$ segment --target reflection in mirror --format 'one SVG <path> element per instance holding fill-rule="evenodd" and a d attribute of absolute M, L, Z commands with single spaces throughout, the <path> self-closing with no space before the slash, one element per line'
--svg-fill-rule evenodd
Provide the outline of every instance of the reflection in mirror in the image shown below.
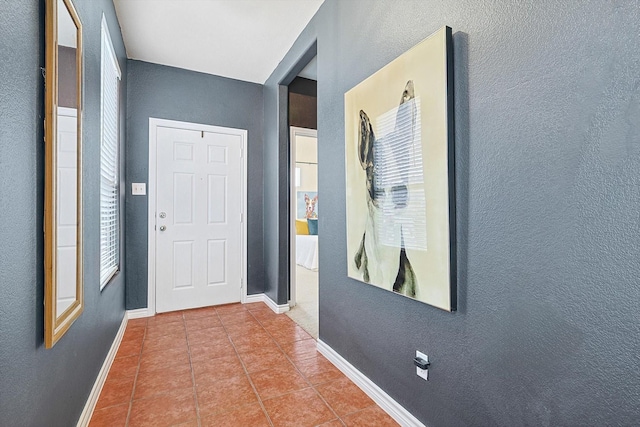
<path fill-rule="evenodd" d="M 45 136 L 46 144 L 45 213 L 45 346 L 50 349 L 62 336 L 83 311 L 82 256 L 81 137 L 82 27 L 71 0 L 46 0 L 46 51 Z"/>
<path fill-rule="evenodd" d="M 77 98 L 77 28 L 63 1 L 57 0 L 58 18 L 57 28 L 58 34 L 58 85 L 57 138 L 56 217 L 57 227 L 56 270 L 57 316 L 63 313 L 76 301 L 77 217 L 77 177 L 78 173 L 77 162 Z"/>

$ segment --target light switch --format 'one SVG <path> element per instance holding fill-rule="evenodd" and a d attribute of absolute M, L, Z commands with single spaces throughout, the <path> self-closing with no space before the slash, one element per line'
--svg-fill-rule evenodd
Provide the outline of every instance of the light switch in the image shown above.
<path fill-rule="evenodd" d="M 428 381 L 428 367 L 430 363 L 427 355 L 419 351 L 416 351 L 416 358 L 414 359 L 414 363 L 416 366 L 416 375 Z M 421 364 L 425 365 L 425 370 L 418 366 L 417 360 Z"/>
<path fill-rule="evenodd" d="M 132 195 L 146 195 L 146 184 L 144 183 L 132 183 Z"/>

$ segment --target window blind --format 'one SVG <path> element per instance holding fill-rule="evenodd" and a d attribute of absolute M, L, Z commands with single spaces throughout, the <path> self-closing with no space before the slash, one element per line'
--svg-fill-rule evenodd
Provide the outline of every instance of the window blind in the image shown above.
<path fill-rule="evenodd" d="M 119 154 L 118 150 L 119 132 L 118 120 L 119 116 L 119 83 L 121 75 L 104 16 L 103 15 L 101 37 L 101 156 L 100 173 L 101 177 L 100 192 L 100 286 L 101 290 L 119 269 L 119 235 L 120 228 L 119 205 Z"/>

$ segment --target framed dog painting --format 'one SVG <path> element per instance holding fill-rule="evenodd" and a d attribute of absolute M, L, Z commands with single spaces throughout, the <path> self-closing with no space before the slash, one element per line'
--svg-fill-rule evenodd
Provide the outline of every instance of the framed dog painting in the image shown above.
<path fill-rule="evenodd" d="M 345 120 L 348 276 L 448 311 L 456 310 L 455 205 L 451 31 L 450 27 L 444 27 L 345 93 Z"/>

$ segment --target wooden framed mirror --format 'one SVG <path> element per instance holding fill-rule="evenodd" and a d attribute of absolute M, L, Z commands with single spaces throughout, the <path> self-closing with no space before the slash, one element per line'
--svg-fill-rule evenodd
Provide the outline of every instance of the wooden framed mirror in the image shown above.
<path fill-rule="evenodd" d="M 82 131 L 82 26 L 71 0 L 46 0 L 45 24 L 46 40 L 45 111 L 45 198 L 44 215 L 45 271 L 45 297 L 44 302 L 45 318 L 45 348 L 51 348 L 59 340 L 83 311 L 82 188 Z"/>

